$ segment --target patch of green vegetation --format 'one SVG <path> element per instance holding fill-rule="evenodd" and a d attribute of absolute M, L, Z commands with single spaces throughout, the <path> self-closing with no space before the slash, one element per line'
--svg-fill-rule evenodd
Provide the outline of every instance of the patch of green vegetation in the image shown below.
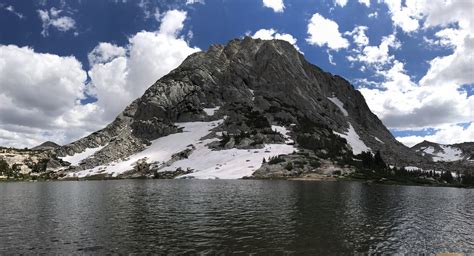
<path fill-rule="evenodd" d="M 259 129 L 260 128 L 266 128 L 271 127 L 271 126 L 268 120 L 262 113 L 255 111 L 251 111 L 246 113 L 245 116 L 247 119 L 245 122 L 247 126 Z"/>
<path fill-rule="evenodd" d="M 293 164 L 295 168 L 303 168 L 307 163 L 308 165 L 308 162 L 304 160 L 296 160 L 292 162 L 294 163 Z"/>
<path fill-rule="evenodd" d="M 221 141 L 220 142 L 220 146 L 222 147 L 226 145 L 230 140 L 232 136 L 231 137 L 228 133 L 224 132 L 223 132 Z"/>
<path fill-rule="evenodd" d="M 271 165 L 277 164 L 280 163 L 285 162 L 285 159 L 280 156 L 273 156 L 269 158 L 268 164 Z"/>
<path fill-rule="evenodd" d="M 18 164 L 14 164 L 10 167 L 6 161 L 2 159 L 0 159 L 0 174 L 1 176 L 5 176 L 9 179 L 19 179 L 23 178 L 23 176 L 20 172 L 20 165 Z"/>
<path fill-rule="evenodd" d="M 8 164 L 5 160 L 1 159 L 0 160 L 0 173 L 2 173 L 8 170 L 9 169 L 9 165 Z"/>
<path fill-rule="evenodd" d="M 324 124 L 320 124 L 312 121 L 308 118 L 301 118 L 298 120 L 299 124 L 295 127 L 296 137 L 296 141 L 300 147 L 314 151 L 318 155 L 322 157 L 341 161 L 345 164 L 350 163 L 349 159 L 352 157 L 346 148 L 347 142 L 345 139 L 335 135 L 329 127 Z"/>
<path fill-rule="evenodd" d="M 368 152 L 363 152 L 357 155 L 353 155 L 351 151 L 347 149 L 347 141 L 339 136 L 335 135 L 327 125 L 318 123 L 313 121 L 308 118 L 298 118 L 298 124 L 295 128 L 295 133 L 297 134 L 296 141 L 300 147 L 313 151 L 318 157 L 332 160 L 340 166 L 350 166 L 357 170 L 349 177 L 355 179 L 382 181 L 384 183 L 407 184 L 446 184 L 454 186 L 474 186 L 474 176 L 467 174 L 453 176 L 451 172 L 443 172 L 441 173 L 409 170 L 401 168 L 389 168 L 384 161 L 381 153 L 377 151 L 375 154 Z M 315 160 L 313 168 L 319 167 L 320 163 Z"/>
<path fill-rule="evenodd" d="M 314 159 L 312 159 L 309 161 L 309 165 L 313 168 L 315 168 L 315 169 L 320 167 L 321 165 L 321 164 L 318 160 Z"/>
<path fill-rule="evenodd" d="M 246 138 L 250 138 L 252 134 L 249 132 L 245 132 L 241 131 L 240 133 L 234 136 L 234 137 L 236 144 L 239 144 L 242 140 Z M 256 133 L 254 130 L 253 133 Z"/>
<path fill-rule="evenodd" d="M 463 174 L 465 175 L 461 175 L 461 183 L 466 186 L 474 186 L 474 175 L 470 174 Z"/>
<path fill-rule="evenodd" d="M 48 162 L 49 162 L 49 159 L 42 159 L 37 162 L 38 163 L 34 163 L 29 167 L 31 168 L 33 173 L 41 173 L 46 171 Z"/>
<path fill-rule="evenodd" d="M 386 184 L 396 184 L 419 185 L 433 185 L 456 186 L 464 187 L 469 186 L 474 186 L 474 176 L 467 174 L 463 175 L 459 174 L 455 178 L 450 171 L 439 172 L 415 170 L 408 170 L 404 168 L 389 168 L 383 160 L 379 152 L 374 155 L 369 152 L 363 152 L 360 154 L 354 157 L 360 161 L 354 161 L 353 165 L 357 167 L 357 171 L 349 176 L 350 178 L 368 180 L 374 180 Z"/>

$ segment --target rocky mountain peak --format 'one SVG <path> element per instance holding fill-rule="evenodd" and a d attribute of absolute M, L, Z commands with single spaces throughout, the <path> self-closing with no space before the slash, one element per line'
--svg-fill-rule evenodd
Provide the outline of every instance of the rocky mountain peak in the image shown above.
<path fill-rule="evenodd" d="M 332 146 L 330 141 L 340 137 L 343 145 L 337 151 L 357 154 L 363 151 L 380 152 L 388 164 L 399 165 L 414 163 L 421 165 L 429 160 L 424 157 L 416 154 L 396 140 L 377 117 L 370 110 L 361 94 L 346 80 L 339 76 L 331 74 L 306 61 L 303 55 L 288 42 L 280 40 L 263 40 L 247 37 L 230 41 L 225 45 L 211 45 L 207 51 L 195 53 L 187 57 L 180 66 L 158 80 L 139 98 L 132 103 L 107 127 L 73 143 L 60 148 L 57 154 L 63 157 L 80 154 L 88 150 L 97 149 L 93 154 L 81 160 L 79 169 L 87 169 L 107 165 L 148 149 L 153 142 L 166 136 L 182 132 L 180 122 L 208 122 L 226 119 L 217 128 L 222 134 L 232 134 L 227 138 L 214 137 L 223 140 L 231 139 L 225 148 L 240 147 L 262 147 L 268 143 L 281 143 L 284 135 L 274 136 L 271 128 L 276 125 L 288 129 L 292 140 L 297 141 L 304 137 L 315 142 L 321 152 L 328 152 Z M 240 139 L 239 134 L 247 134 L 243 143 Z"/>
<path fill-rule="evenodd" d="M 459 162 L 456 164 L 460 164 L 468 166 L 472 166 L 474 158 L 474 142 L 468 142 L 456 144 L 448 144 L 450 145 L 441 144 L 425 140 L 413 146 L 411 149 L 423 156 L 427 156 L 431 158 L 434 162 L 448 162 L 454 164 L 451 162 Z"/>
<path fill-rule="evenodd" d="M 50 141 L 47 141 L 37 146 L 32 148 L 32 150 L 53 150 L 58 148 L 61 147 L 60 145 L 54 142 Z"/>
<path fill-rule="evenodd" d="M 413 149 L 417 149 L 425 147 L 431 147 L 440 148 L 440 144 L 426 140 L 423 140 L 423 141 L 411 147 Z"/>

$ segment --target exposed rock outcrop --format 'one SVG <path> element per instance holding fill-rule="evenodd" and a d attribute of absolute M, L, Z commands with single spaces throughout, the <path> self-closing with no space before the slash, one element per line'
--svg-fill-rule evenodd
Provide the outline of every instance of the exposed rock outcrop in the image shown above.
<path fill-rule="evenodd" d="M 268 143 L 287 143 L 286 139 L 294 141 L 296 147 L 314 149 L 321 153 L 317 157 L 324 158 L 327 154 L 340 155 L 369 150 L 373 152 L 379 151 L 387 164 L 399 166 L 413 165 L 420 166 L 427 165 L 432 161 L 429 157 L 414 153 L 411 149 L 398 142 L 378 118 L 370 110 L 360 92 L 342 77 L 325 72 L 309 62 L 289 42 L 278 40 L 263 40 L 247 38 L 231 40 L 227 45 L 213 45 L 205 52 L 199 52 L 191 55 L 177 68 L 158 80 L 138 99 L 131 104 L 107 127 L 75 142 L 61 147 L 57 151 L 59 156 L 73 155 L 82 152 L 87 148 L 104 147 L 92 156 L 83 160 L 74 170 L 82 170 L 119 161 L 145 149 L 153 140 L 182 131 L 174 123 L 183 122 L 208 121 L 226 118 L 224 123 L 217 128 L 222 134 L 217 141 L 210 142 L 209 147 L 218 150 L 237 148 L 261 148 Z M 271 125 L 276 124 L 288 128 L 290 132 L 289 138 L 283 138 L 282 134 L 272 131 Z M 219 109 L 210 116 L 205 110 L 211 108 Z"/>

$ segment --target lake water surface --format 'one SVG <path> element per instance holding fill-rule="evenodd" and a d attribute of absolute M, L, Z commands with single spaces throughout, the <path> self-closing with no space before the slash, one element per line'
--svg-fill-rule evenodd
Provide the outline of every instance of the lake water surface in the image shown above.
<path fill-rule="evenodd" d="M 247 253 L 268 254 L 351 254 L 357 252 L 380 253 L 423 253 L 456 252 L 474 253 L 474 190 L 452 188 L 370 185 L 354 182 L 331 182 L 223 180 L 118 180 L 112 181 L 14 183 L 0 183 L 0 254 L 11 253 L 81 254 L 128 253 L 202 253 L 214 254 Z"/>

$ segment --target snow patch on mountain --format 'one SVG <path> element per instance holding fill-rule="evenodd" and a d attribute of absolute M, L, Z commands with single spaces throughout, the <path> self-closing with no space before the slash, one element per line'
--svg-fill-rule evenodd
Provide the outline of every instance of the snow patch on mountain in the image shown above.
<path fill-rule="evenodd" d="M 59 157 L 61 159 L 70 163 L 71 163 L 72 166 L 77 166 L 83 160 L 90 157 L 105 147 L 106 145 L 102 146 L 101 146 L 94 148 L 86 148 L 83 152 L 77 153 L 71 156 Z"/>
<path fill-rule="evenodd" d="M 198 143 L 200 139 L 210 133 L 210 130 L 221 124 L 224 120 L 216 120 L 218 121 L 206 122 L 196 122 L 176 123 L 176 125 L 183 128 L 183 132 L 177 133 L 162 137 L 152 141 L 151 145 L 144 150 L 127 158 L 122 161 L 116 161 L 104 166 L 99 166 L 89 170 L 86 170 L 69 174 L 74 177 L 84 177 L 96 174 L 109 174 L 114 177 L 127 171 L 132 170 L 135 163 L 139 160 L 146 159 L 148 163 L 157 162 L 163 163 L 171 159 L 172 155 L 186 149 L 189 145 Z"/>
<path fill-rule="evenodd" d="M 333 131 L 333 133 L 347 140 L 347 143 L 351 146 L 352 150 L 355 155 L 359 154 L 363 152 L 371 151 L 371 149 L 365 145 L 365 143 L 361 140 L 359 136 L 356 132 L 351 123 L 349 123 L 349 128 L 347 132 L 345 133 L 340 133 Z"/>
<path fill-rule="evenodd" d="M 249 89 L 252 95 L 252 101 L 256 100 L 255 99 L 255 97 L 254 94 L 255 96 L 254 90 L 250 89 Z"/>
<path fill-rule="evenodd" d="M 348 116 L 348 112 L 347 111 L 344 107 L 344 103 L 340 101 L 337 97 L 326 97 L 337 106 L 343 114 L 344 116 Z"/>
<path fill-rule="evenodd" d="M 378 138 L 379 137 L 374 136 L 375 140 L 382 144 L 385 144 L 383 141 Z"/>
<path fill-rule="evenodd" d="M 198 122 L 176 123 L 176 125 L 183 128 L 183 132 L 173 134 L 156 139 L 143 151 L 133 155 L 121 161 L 115 161 L 110 164 L 96 167 L 92 169 L 69 174 L 70 177 L 77 177 L 81 178 L 98 174 L 106 174 L 115 177 L 133 169 L 138 160 L 144 160 L 157 166 L 162 165 L 170 160 L 173 155 L 191 147 L 193 144 L 194 149 L 188 158 L 177 161 L 168 166 L 165 166 L 158 171 L 174 171 L 179 168 L 186 170 L 189 168 L 195 172 L 179 177 L 183 178 L 212 179 L 236 179 L 251 175 L 256 170 L 261 167 L 263 158 L 269 159 L 270 157 L 282 154 L 289 154 L 297 150 L 293 145 L 279 144 L 267 144 L 261 149 L 244 149 L 212 150 L 206 145 L 212 142 L 220 140 L 216 138 L 202 140 L 200 139 L 211 133 L 211 130 L 221 124 L 223 120 L 208 122 Z M 288 132 L 284 127 L 276 126 L 278 130 L 282 131 L 285 137 Z"/>
<path fill-rule="evenodd" d="M 212 108 L 204 108 L 203 111 L 209 116 L 213 116 L 217 110 L 218 111 L 220 109 L 219 105 L 218 107 Z"/>
<path fill-rule="evenodd" d="M 294 143 L 294 141 L 290 138 L 292 137 L 288 135 L 290 131 L 285 127 L 284 126 L 272 125 L 271 127 L 273 131 L 275 131 L 283 135 L 284 138 L 286 143 Z"/>
<path fill-rule="evenodd" d="M 436 151 L 434 147 L 429 146 L 429 147 L 422 148 L 422 152 L 433 155 L 433 161 L 455 161 L 462 160 L 463 158 L 463 152 L 458 148 L 445 145 L 440 145 L 441 149 L 442 150 Z"/>
<path fill-rule="evenodd" d="M 197 147 L 188 158 L 175 162 L 171 165 L 162 169 L 164 171 L 173 171 L 179 168 L 184 170 L 189 169 L 197 170 L 195 172 L 177 177 L 178 178 L 215 179 L 237 179 L 252 175 L 254 171 L 261 167 L 263 158 L 268 160 L 270 157 L 282 154 L 289 154 L 298 149 L 291 145 L 281 144 L 269 144 L 261 149 L 234 149 L 211 151 L 206 145 L 214 140 L 204 140 L 201 144 L 195 145 Z"/>

